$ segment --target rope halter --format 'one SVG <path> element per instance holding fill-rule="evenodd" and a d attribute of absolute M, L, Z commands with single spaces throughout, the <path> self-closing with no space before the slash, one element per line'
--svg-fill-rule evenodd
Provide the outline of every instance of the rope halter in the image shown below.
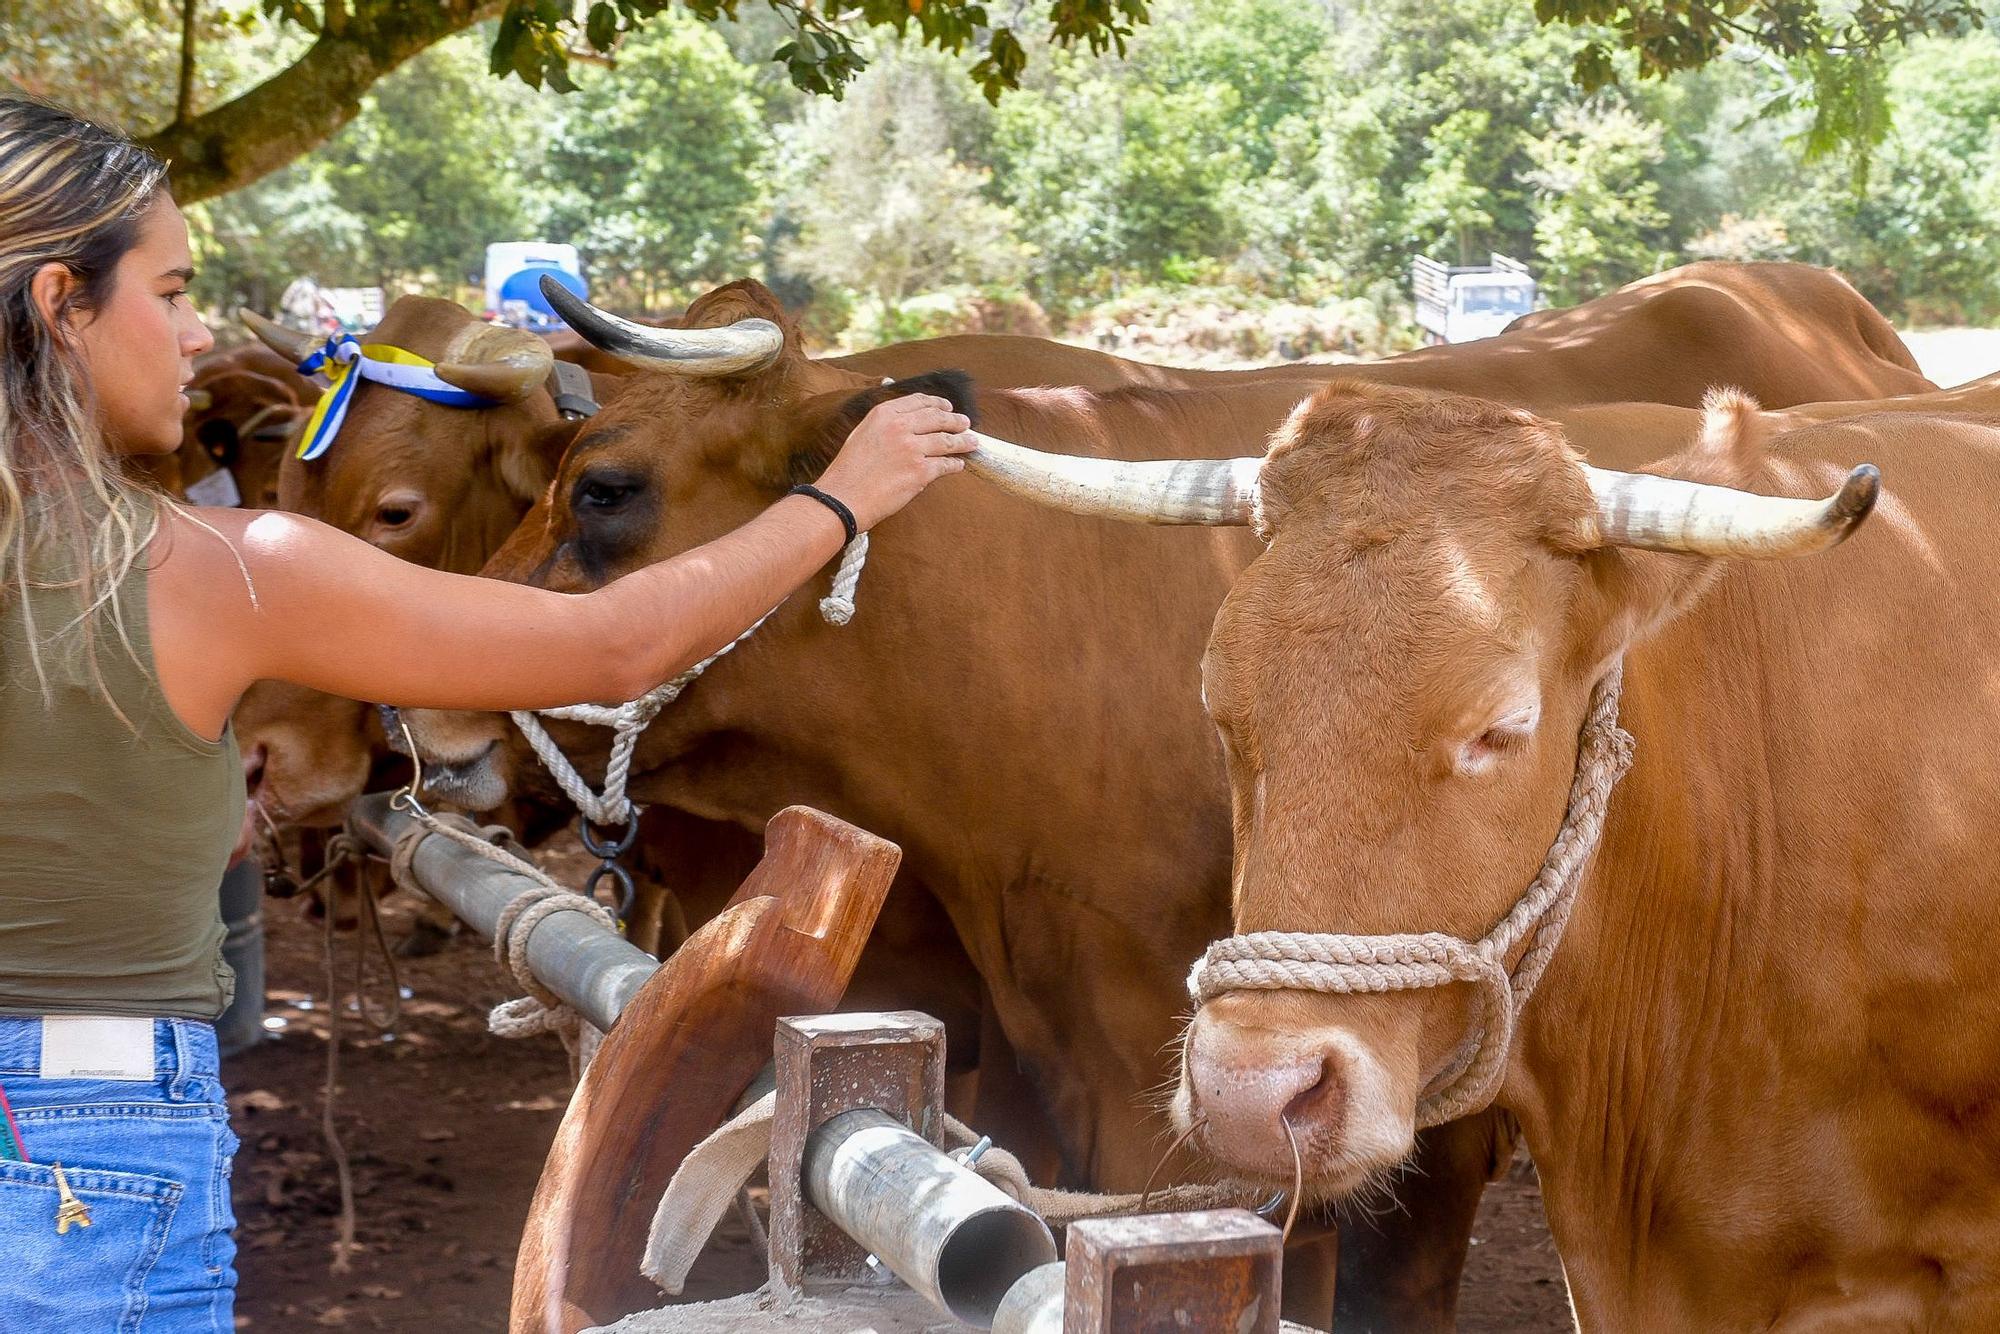
<path fill-rule="evenodd" d="M 636 742 L 658 715 L 710 666 L 751 637 L 778 610 L 774 607 L 730 643 L 675 677 L 634 700 L 613 706 L 587 704 L 534 711 L 512 711 L 509 716 L 560 788 L 587 820 L 605 829 L 627 824 L 637 813 L 626 793 Z M 613 736 L 602 790 L 595 792 L 548 732 L 541 719 L 548 718 L 610 728 Z M 829 594 L 818 603 L 822 618 L 835 627 L 847 625 L 854 615 L 857 584 L 869 554 L 869 535 L 863 532 L 844 548 Z"/>
<path fill-rule="evenodd" d="M 1564 932 L 1584 871 L 1599 841 L 1611 792 L 1631 762 L 1633 739 L 1617 725 L 1623 665 L 1618 663 L 1595 685 L 1579 741 L 1577 764 L 1564 821 L 1538 874 L 1506 915 L 1476 943 L 1440 932 L 1373 935 L 1263 931 L 1229 937 L 1211 944 L 1190 974 L 1189 990 L 1198 1006 L 1227 991 L 1291 990 L 1338 994 L 1383 993 L 1469 982 L 1477 988 L 1481 1010 L 1475 1025 L 1420 1096 L 1415 1119 L 1419 1130 L 1484 1109 L 1498 1093 L 1517 1021 Z M 1527 947 L 1509 971 L 1506 959 L 1525 938 Z"/>

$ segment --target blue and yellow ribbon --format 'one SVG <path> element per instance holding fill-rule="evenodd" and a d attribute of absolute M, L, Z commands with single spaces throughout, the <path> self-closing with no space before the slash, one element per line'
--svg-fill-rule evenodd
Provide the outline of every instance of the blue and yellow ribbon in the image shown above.
<path fill-rule="evenodd" d="M 363 344 L 351 335 L 343 333 L 331 336 L 323 347 L 298 364 L 301 374 L 320 376 L 329 385 L 306 424 L 296 456 L 306 462 L 321 457 L 334 441 L 358 384 L 366 379 L 445 406 L 474 409 L 492 406 L 495 400 L 448 384 L 437 375 L 430 360 L 405 349 L 385 344 Z"/>

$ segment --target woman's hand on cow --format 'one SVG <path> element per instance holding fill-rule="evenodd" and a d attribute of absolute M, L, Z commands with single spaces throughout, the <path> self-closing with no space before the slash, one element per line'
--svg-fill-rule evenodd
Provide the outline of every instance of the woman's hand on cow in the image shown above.
<path fill-rule="evenodd" d="M 852 432 L 816 485 L 847 504 L 863 531 L 895 513 L 938 477 L 964 469 L 963 455 L 977 447 L 970 421 L 943 398 L 921 394 L 901 397 L 876 405 Z"/>

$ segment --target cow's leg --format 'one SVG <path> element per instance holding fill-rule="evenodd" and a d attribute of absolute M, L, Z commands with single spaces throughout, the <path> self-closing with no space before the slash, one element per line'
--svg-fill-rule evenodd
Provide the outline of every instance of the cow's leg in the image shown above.
<path fill-rule="evenodd" d="M 1056 1126 L 1000 1023 L 990 993 L 983 993 L 976 1098 L 971 1125 L 1011 1151 L 1022 1164 L 1031 1182 L 1046 1184 L 1058 1181 L 1061 1171 L 1061 1156 Z"/>
<path fill-rule="evenodd" d="M 1338 1263 L 1341 1253 L 1341 1237 L 1330 1225 L 1324 1226 L 1319 1235 L 1302 1237 L 1297 1234 L 1308 1229 L 1307 1221 L 1302 1218 L 1292 1240 L 1285 1248 L 1283 1256 L 1281 1312 L 1284 1319 L 1315 1329 L 1330 1328 L 1335 1309 Z"/>
<path fill-rule="evenodd" d="M 1485 1185 L 1506 1170 L 1519 1129 L 1509 1113 L 1493 1110 L 1419 1133 L 1410 1170 L 1397 1179 L 1392 1202 L 1384 1206 L 1342 1212 L 1334 1326 L 1338 1334 L 1402 1334 L 1406 1331 L 1451 1331 L 1455 1326 L 1456 1300 L 1475 1213 Z"/>
<path fill-rule="evenodd" d="M 435 901 L 426 899 L 422 902 L 417 916 L 402 939 L 394 947 L 393 952 L 400 957 L 414 958 L 434 956 L 442 951 L 458 931 L 458 920 L 450 909 Z"/>

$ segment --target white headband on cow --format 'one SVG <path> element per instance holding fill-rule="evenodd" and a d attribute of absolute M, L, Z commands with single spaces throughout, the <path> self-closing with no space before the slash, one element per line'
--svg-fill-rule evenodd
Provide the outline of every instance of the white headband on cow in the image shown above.
<path fill-rule="evenodd" d="M 355 390 L 362 380 L 374 382 L 444 406 L 468 409 L 492 407 L 497 400 L 454 386 L 440 377 L 429 359 L 391 344 L 365 344 L 345 333 L 330 336 L 324 345 L 298 363 L 300 373 L 318 378 L 328 385 L 302 432 L 297 457 L 307 461 L 317 459 L 329 449 L 341 426 Z"/>

